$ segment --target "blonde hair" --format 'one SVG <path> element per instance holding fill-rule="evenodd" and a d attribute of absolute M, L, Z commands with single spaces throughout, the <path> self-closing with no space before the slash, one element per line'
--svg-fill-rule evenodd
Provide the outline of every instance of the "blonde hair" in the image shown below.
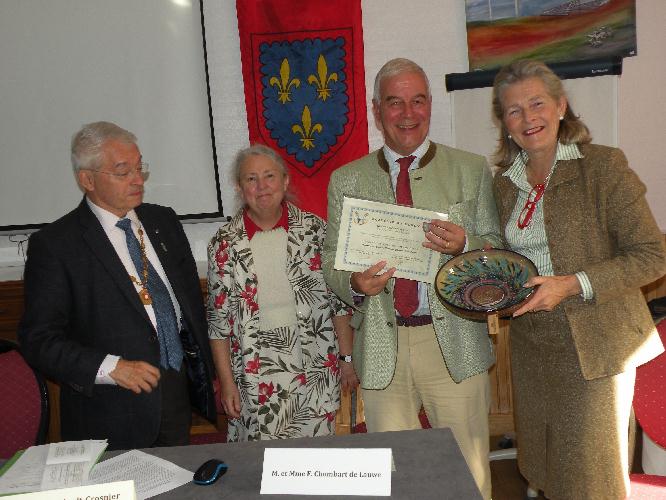
<path fill-rule="evenodd" d="M 493 115 L 500 130 L 497 149 L 494 156 L 496 164 L 501 167 L 507 167 L 512 164 L 516 156 L 520 151 L 520 147 L 510 138 L 503 121 L 504 110 L 502 101 L 503 93 L 509 86 L 530 78 L 539 78 L 543 83 L 549 96 L 558 101 L 563 97 L 567 97 L 560 78 L 546 65 L 542 62 L 533 60 L 517 60 L 500 69 L 494 80 L 492 100 Z M 592 140 L 589 129 L 575 113 L 570 103 L 567 103 L 566 110 L 559 125 L 558 140 L 564 144 L 572 144 L 587 143 Z"/>

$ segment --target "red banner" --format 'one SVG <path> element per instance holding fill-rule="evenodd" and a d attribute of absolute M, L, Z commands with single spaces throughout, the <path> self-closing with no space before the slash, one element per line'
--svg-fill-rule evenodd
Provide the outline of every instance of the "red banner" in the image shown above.
<path fill-rule="evenodd" d="M 368 153 L 368 148 L 362 25 L 360 0 L 236 0 L 239 30 L 242 67 L 250 142 L 268 145 L 280 153 L 290 168 L 291 182 L 301 208 L 325 217 L 327 204 L 326 191 L 331 171 Z"/>

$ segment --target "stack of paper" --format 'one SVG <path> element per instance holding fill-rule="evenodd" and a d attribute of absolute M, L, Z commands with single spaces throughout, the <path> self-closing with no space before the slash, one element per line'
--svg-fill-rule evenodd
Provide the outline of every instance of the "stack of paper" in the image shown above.
<path fill-rule="evenodd" d="M 4 473 L 0 478 L 0 495 L 31 492 L 78 486 L 86 484 L 90 471 L 108 445 L 106 440 L 88 440 L 63 442 L 31 447 L 14 457 L 3 467 Z"/>
<path fill-rule="evenodd" d="M 133 480 L 135 488 L 137 500 L 144 500 L 191 482 L 192 478 L 192 472 L 161 458 L 143 452 L 139 450 L 132 450 L 97 464 L 91 473 L 88 482 L 94 484 Z"/>

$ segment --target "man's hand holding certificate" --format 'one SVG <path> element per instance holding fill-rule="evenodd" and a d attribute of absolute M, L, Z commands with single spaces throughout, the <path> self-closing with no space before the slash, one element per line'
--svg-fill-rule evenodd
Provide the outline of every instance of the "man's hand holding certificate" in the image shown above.
<path fill-rule="evenodd" d="M 448 215 L 442 213 L 397 205 L 345 197 L 342 209 L 335 264 L 335 269 L 362 272 L 381 261 L 386 262 L 386 268 L 395 268 L 394 277 L 409 279 L 432 283 L 438 269 L 439 253 L 422 245 L 426 239 L 424 231 L 433 219 L 446 220 Z"/>

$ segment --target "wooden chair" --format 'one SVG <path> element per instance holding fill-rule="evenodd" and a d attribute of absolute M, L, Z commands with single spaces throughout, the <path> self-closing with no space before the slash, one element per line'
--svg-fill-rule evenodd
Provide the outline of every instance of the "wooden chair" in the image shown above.
<path fill-rule="evenodd" d="M 364 417 L 363 402 L 361 396 L 360 390 L 356 390 L 352 392 L 346 391 L 341 391 L 341 398 L 340 407 L 336 415 L 336 435 L 347 435 L 355 432 L 357 426 L 364 422 Z"/>

